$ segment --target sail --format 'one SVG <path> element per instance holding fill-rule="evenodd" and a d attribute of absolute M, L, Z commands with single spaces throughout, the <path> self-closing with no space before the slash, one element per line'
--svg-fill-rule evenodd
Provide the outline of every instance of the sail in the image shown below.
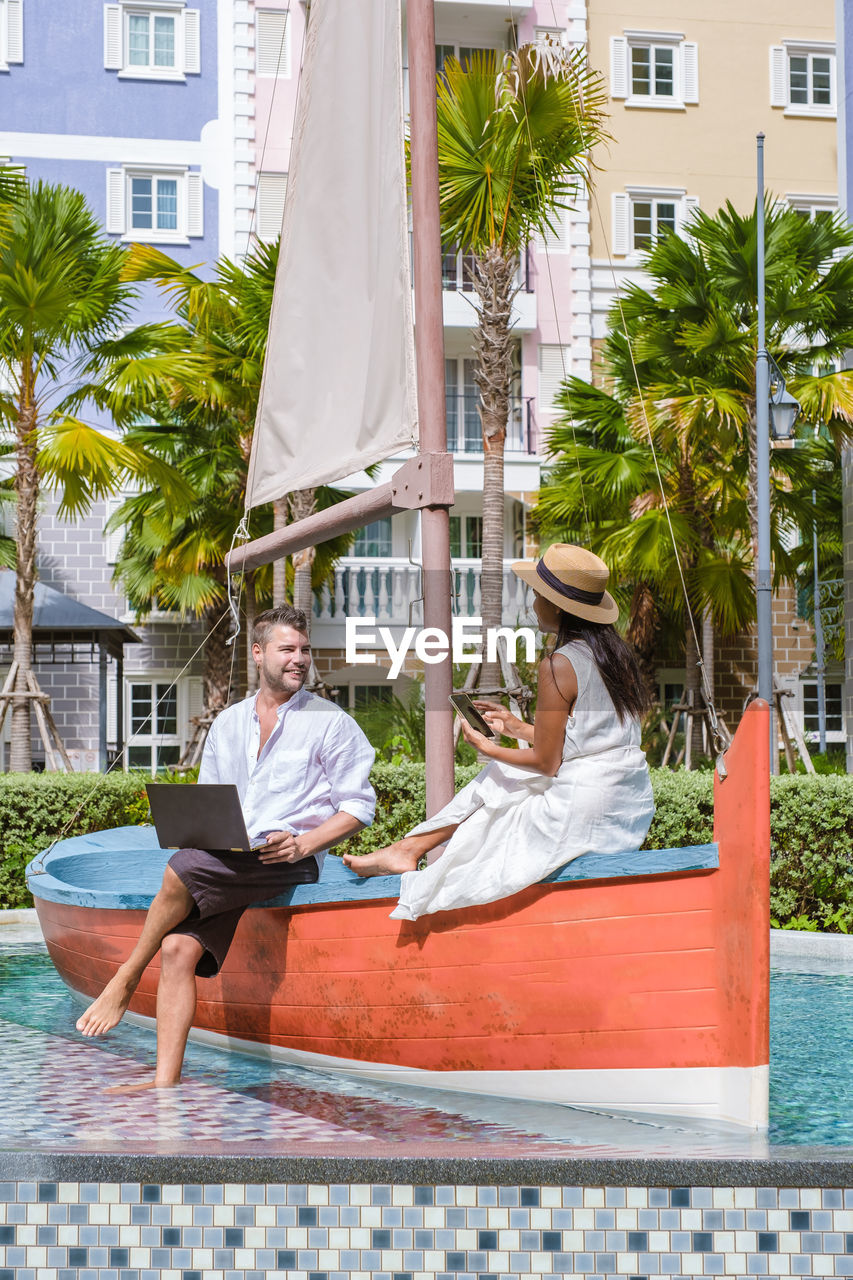
<path fill-rule="evenodd" d="M 417 431 L 403 127 L 400 0 L 312 0 L 298 104 L 267 351 L 249 469 L 247 501 L 251 508 L 291 492 L 336 480 L 412 445 Z"/>

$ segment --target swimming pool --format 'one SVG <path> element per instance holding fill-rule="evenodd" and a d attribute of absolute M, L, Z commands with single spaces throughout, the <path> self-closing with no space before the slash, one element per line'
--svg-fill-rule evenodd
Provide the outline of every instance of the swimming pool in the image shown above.
<path fill-rule="evenodd" d="M 356 1081 L 197 1044 L 188 1049 L 185 1088 L 136 1096 L 133 1101 L 104 1095 L 110 1085 L 147 1076 L 153 1061 L 154 1038 L 150 1030 L 125 1023 L 99 1042 L 84 1041 L 73 1028 L 80 1009 L 57 976 L 44 948 L 37 945 L 0 946 L 0 1044 L 4 1065 L 4 1087 L 0 1095 L 0 1147 L 44 1150 L 190 1148 L 232 1149 L 285 1144 L 332 1144 L 353 1149 L 403 1141 L 497 1151 L 522 1146 L 531 1153 L 550 1153 L 560 1148 L 633 1149 L 648 1147 L 698 1151 L 755 1153 L 764 1139 L 715 1125 L 598 1114 L 587 1109 L 492 1099 Z M 811 962 L 790 958 L 772 972 L 771 989 L 770 1146 L 853 1146 L 853 1075 L 848 1068 L 853 1029 L 853 972 L 827 972 Z"/>

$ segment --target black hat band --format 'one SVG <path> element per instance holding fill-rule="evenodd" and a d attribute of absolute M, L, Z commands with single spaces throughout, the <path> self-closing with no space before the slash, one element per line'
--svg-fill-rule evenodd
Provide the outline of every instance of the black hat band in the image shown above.
<path fill-rule="evenodd" d="M 593 606 L 600 605 L 605 594 L 603 590 L 599 592 L 586 591 L 565 584 L 546 567 L 543 560 L 539 560 L 536 564 L 536 571 L 539 577 L 554 590 L 566 598 L 575 602 Z"/>

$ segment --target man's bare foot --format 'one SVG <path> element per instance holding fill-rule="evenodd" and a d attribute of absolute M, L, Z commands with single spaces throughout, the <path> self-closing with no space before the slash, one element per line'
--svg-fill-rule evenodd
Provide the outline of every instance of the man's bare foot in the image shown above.
<path fill-rule="evenodd" d="M 414 840 L 403 839 L 389 846 L 364 855 L 343 855 L 343 862 L 351 870 L 360 876 L 367 877 L 382 875 L 399 874 L 415 870 L 424 851 Z"/>
<path fill-rule="evenodd" d="M 110 981 L 99 996 L 77 1021 L 76 1027 L 84 1036 L 95 1036 L 104 1034 L 118 1024 L 125 1012 L 133 993 L 134 985 L 117 973 Z"/>
<path fill-rule="evenodd" d="M 105 1095 L 116 1096 L 131 1095 L 152 1090 L 168 1089 L 177 1087 L 181 1081 L 161 1083 L 154 1080 L 117 1085 L 104 1090 Z"/>

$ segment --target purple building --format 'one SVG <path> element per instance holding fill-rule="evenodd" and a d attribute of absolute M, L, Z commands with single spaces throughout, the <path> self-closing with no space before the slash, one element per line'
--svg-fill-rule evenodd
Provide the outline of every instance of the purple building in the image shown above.
<path fill-rule="evenodd" d="M 194 9 L 181 0 L 102 2 L 79 0 L 71 9 L 56 5 L 55 0 L 4 0 L 0 8 L 0 157 L 26 169 L 27 176 L 80 189 L 108 234 L 124 241 L 154 244 L 185 265 L 208 264 L 233 249 L 235 152 L 233 116 L 235 51 L 234 3 L 211 0 Z M 126 647 L 123 674 L 111 654 L 101 657 L 82 646 L 36 651 L 37 678 L 52 698 L 55 717 L 76 768 L 99 768 L 120 749 L 119 723 L 133 735 L 124 762 L 141 767 L 176 762 L 201 703 L 200 659 L 186 665 L 202 638 L 197 624 L 174 616 L 153 616 L 147 626 L 135 629 L 144 642 Z M 119 538 L 105 535 L 104 524 L 119 499 L 102 505 L 75 525 L 58 521 L 53 496 L 44 494 L 39 527 L 39 577 L 46 585 L 132 625 L 133 617 L 111 579 Z M 155 290 L 141 291 L 137 320 L 163 319 L 164 307 Z M 42 743 L 34 738 L 34 759 L 43 759 Z"/>

